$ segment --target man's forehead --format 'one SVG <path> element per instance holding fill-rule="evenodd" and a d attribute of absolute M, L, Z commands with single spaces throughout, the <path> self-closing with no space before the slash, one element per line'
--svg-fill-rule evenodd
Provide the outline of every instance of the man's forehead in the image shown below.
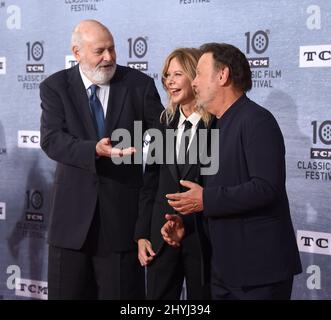
<path fill-rule="evenodd" d="M 198 62 L 197 68 L 199 68 L 199 66 L 208 65 L 212 60 L 212 53 L 207 52 L 209 53 L 204 53 L 200 58 Z"/>
<path fill-rule="evenodd" d="M 100 39 L 88 40 L 85 42 L 91 47 L 109 47 L 114 46 L 114 42 L 112 38 L 98 38 Z"/>

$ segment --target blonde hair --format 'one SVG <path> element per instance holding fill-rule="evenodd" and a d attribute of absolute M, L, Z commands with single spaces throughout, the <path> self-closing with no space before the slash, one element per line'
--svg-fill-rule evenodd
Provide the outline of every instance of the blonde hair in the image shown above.
<path fill-rule="evenodd" d="M 185 74 L 189 79 L 191 83 L 196 75 L 196 68 L 198 61 L 202 54 L 200 50 L 196 48 L 178 48 L 169 54 L 164 63 L 162 71 L 162 83 L 163 87 L 166 91 L 168 96 L 168 101 L 167 105 L 165 109 L 162 113 L 160 117 L 160 121 L 163 122 L 165 121 L 167 125 L 172 121 L 179 105 L 172 103 L 169 93 L 166 86 L 166 76 L 171 61 L 172 61 L 175 57 L 183 69 Z M 210 119 L 210 115 L 203 109 L 196 106 L 195 107 L 194 111 L 200 114 L 206 127 Z"/>

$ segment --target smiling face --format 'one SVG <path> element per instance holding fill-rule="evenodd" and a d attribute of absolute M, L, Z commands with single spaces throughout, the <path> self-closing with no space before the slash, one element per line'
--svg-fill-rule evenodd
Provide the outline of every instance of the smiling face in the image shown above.
<path fill-rule="evenodd" d="M 96 84 L 103 84 L 109 81 L 113 76 L 116 70 L 116 55 L 114 41 L 112 35 L 107 29 L 100 25 L 95 23 L 84 23 L 79 30 L 79 44 L 73 46 L 72 50 L 84 73 L 90 81 Z"/>
<path fill-rule="evenodd" d="M 167 70 L 164 75 L 164 84 L 169 96 L 172 103 L 178 105 L 183 105 L 188 104 L 195 99 L 192 87 L 191 86 L 191 82 L 189 78 L 185 72 L 183 68 L 175 56 L 170 62 Z"/>
<path fill-rule="evenodd" d="M 216 72 L 214 65 L 214 61 L 212 53 L 205 53 L 200 57 L 197 67 L 197 71 L 196 76 L 192 83 L 192 85 L 196 95 L 197 105 L 203 108 L 212 114 L 216 114 L 218 107 L 217 102 L 217 98 L 219 94 L 219 84 L 220 72 Z"/>

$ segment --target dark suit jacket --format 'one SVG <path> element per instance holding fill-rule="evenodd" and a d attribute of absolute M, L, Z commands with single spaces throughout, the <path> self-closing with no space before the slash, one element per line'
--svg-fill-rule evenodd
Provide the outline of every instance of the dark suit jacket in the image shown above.
<path fill-rule="evenodd" d="M 93 217 L 98 199 L 101 212 L 101 223 L 109 248 L 114 251 L 125 251 L 136 247 L 133 239 L 135 223 L 138 213 L 138 203 L 139 191 L 142 184 L 142 164 L 115 165 L 112 160 L 102 157 L 96 160 L 95 149 L 97 138 L 89 107 L 87 94 L 80 75 L 78 65 L 70 69 L 58 72 L 47 78 L 40 86 L 42 114 L 41 119 L 41 147 L 49 157 L 57 162 L 50 216 L 50 222 L 48 239 L 50 244 L 66 248 L 79 249 L 83 244 Z M 163 109 L 153 80 L 149 77 L 138 71 L 118 65 L 116 72 L 110 83 L 110 89 L 107 113 L 105 123 L 105 136 L 110 137 L 113 131 L 118 128 L 126 128 L 132 136 L 131 146 L 134 142 L 133 137 L 134 121 L 143 121 L 143 130 L 153 126 Z M 139 136 L 138 141 L 143 139 Z"/>
<path fill-rule="evenodd" d="M 219 170 L 217 174 L 212 176 L 205 176 L 203 197 L 204 205 L 204 215 L 208 218 L 212 248 L 212 264 L 215 275 L 227 284 L 234 286 L 256 285 L 270 283 L 288 279 L 293 275 L 301 272 L 301 265 L 295 236 L 290 216 L 289 206 L 285 186 L 285 149 L 282 134 L 276 121 L 270 112 L 256 104 L 243 95 L 226 112 L 216 123 L 216 127 L 220 128 L 219 137 Z"/>
<path fill-rule="evenodd" d="M 165 218 L 165 213 L 176 214 L 173 208 L 169 205 L 165 195 L 170 193 L 183 192 L 183 187 L 179 184 L 180 179 L 187 180 L 200 183 L 200 167 L 199 163 L 195 164 L 186 163 L 183 172 L 183 177 L 179 176 L 176 164 L 164 163 L 170 159 L 175 159 L 175 148 L 170 148 L 166 150 L 165 138 L 167 129 L 176 130 L 179 119 L 179 112 L 177 111 L 172 122 L 168 126 L 164 125 L 159 125 L 159 129 L 163 132 L 163 145 L 164 149 L 163 154 L 163 164 L 155 164 L 145 165 L 144 184 L 140 194 L 139 207 L 139 217 L 136 224 L 135 235 L 136 240 L 144 238 L 149 239 L 155 252 L 160 252 L 164 243 L 160 230 L 166 221 Z M 193 249 L 201 251 L 203 260 L 208 264 L 210 258 L 208 249 L 209 245 L 204 227 L 203 217 L 201 213 L 198 213 L 193 216 L 183 217 L 184 221 L 186 233 L 187 234 L 197 231 L 196 235 L 199 241 L 200 247 Z M 195 143 L 199 147 L 198 136 L 196 133 L 188 151 L 193 153 L 192 147 Z M 200 119 L 197 129 L 204 129 L 203 123 Z M 202 270 L 204 274 L 210 270 Z M 200 154 L 204 150 L 199 150 Z"/>

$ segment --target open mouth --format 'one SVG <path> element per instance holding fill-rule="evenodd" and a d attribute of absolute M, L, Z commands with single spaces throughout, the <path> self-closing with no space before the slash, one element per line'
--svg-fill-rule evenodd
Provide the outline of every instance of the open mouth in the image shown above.
<path fill-rule="evenodd" d="M 179 94 L 181 91 L 181 89 L 171 89 L 170 91 L 173 96 L 175 96 L 179 95 Z"/>

